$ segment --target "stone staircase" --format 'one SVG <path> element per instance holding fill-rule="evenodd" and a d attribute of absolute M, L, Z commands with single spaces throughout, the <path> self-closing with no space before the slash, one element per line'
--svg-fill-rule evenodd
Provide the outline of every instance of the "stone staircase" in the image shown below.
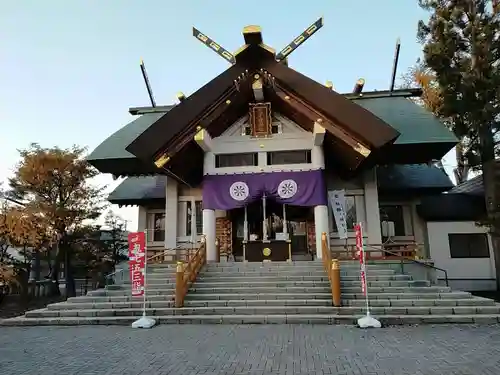
<path fill-rule="evenodd" d="M 358 262 L 341 262 L 342 307 L 332 307 L 329 282 L 320 262 L 301 261 L 292 263 L 222 263 L 206 265 L 186 297 L 184 308 L 173 308 L 173 296 L 175 285 L 175 268 L 171 266 L 152 266 L 148 274 L 148 284 L 147 313 L 161 323 L 213 323 L 217 324 L 286 323 L 351 324 L 365 313 L 365 301 L 361 292 Z M 489 299 L 474 297 L 468 292 L 451 291 L 448 287 L 430 286 L 428 281 L 413 280 L 410 275 L 402 275 L 382 263 L 368 266 L 368 280 L 372 314 L 386 324 L 451 323 L 497 323 L 500 318 L 500 305 Z M 28 312 L 22 317 L 4 320 L 1 325 L 66 325 L 89 324 L 130 324 L 142 314 L 142 298 L 130 298 L 130 288 L 126 285 L 115 285 L 103 290 L 95 291 L 84 297 L 69 298 L 67 302 L 50 305 L 45 309 Z"/>

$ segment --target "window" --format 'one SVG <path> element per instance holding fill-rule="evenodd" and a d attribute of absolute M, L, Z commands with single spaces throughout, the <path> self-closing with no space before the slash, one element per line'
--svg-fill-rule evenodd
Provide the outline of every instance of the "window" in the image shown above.
<path fill-rule="evenodd" d="M 203 224 L 202 226 L 203 221 L 202 210 L 202 201 L 196 201 L 195 204 L 196 227 L 196 231 L 197 235 L 199 235 L 203 234 Z"/>
<path fill-rule="evenodd" d="M 194 231 L 196 232 L 196 235 L 201 235 L 203 230 L 202 221 L 202 200 L 187 199 L 178 202 L 178 207 L 177 236 L 181 238 L 184 237 L 187 239 L 191 237 Z"/>
<path fill-rule="evenodd" d="M 225 154 L 215 155 L 215 167 L 218 168 L 230 167 L 253 166 L 258 166 L 258 153 L 238 153 L 236 154 Z"/>
<path fill-rule="evenodd" d="M 380 207 L 380 218 L 381 222 L 386 221 L 394 222 L 395 236 L 406 236 L 405 227 L 403 209 L 402 205 L 384 205 Z"/>
<path fill-rule="evenodd" d="M 451 258 L 490 258 L 488 239 L 486 233 L 466 233 L 454 234 L 450 233 L 448 236 Z"/>
<path fill-rule="evenodd" d="M 292 151 L 285 151 L 267 152 L 267 165 L 295 164 L 300 164 L 311 163 L 311 150 L 296 150 Z"/>
<path fill-rule="evenodd" d="M 346 215 L 346 221 L 347 227 L 349 231 L 353 231 L 355 225 L 357 221 L 356 210 L 355 200 L 355 196 L 345 196 L 346 205 L 345 209 Z M 338 232 L 337 226 L 330 202 L 328 204 L 328 210 L 331 224 L 332 232 Z"/>
<path fill-rule="evenodd" d="M 165 212 L 158 212 L 149 214 L 148 219 L 148 240 L 154 242 L 163 242 L 165 239 Z"/>
<path fill-rule="evenodd" d="M 281 123 L 277 122 L 273 122 L 271 126 L 271 133 L 274 134 L 281 134 L 282 132 L 282 128 Z M 243 135 L 249 136 L 252 135 L 251 125 L 247 122 L 243 125 L 242 134 Z"/>

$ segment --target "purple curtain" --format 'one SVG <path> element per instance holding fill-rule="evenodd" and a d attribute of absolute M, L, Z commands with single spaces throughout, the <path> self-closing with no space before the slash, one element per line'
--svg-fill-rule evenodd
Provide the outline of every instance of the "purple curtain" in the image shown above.
<path fill-rule="evenodd" d="M 301 206 L 327 205 L 326 188 L 324 183 L 322 170 L 314 170 L 312 171 L 288 172 L 256 173 L 227 175 L 208 175 L 203 178 L 203 207 L 207 209 L 213 209 L 228 210 L 244 206 L 260 198 L 264 195 L 280 203 Z"/>

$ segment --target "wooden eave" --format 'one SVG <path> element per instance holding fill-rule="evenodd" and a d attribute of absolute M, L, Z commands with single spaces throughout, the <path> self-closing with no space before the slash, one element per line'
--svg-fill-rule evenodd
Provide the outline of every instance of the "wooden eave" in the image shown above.
<path fill-rule="evenodd" d="M 344 128 L 345 131 L 355 136 L 373 149 L 377 149 L 382 147 L 395 141 L 400 133 L 382 120 L 367 110 L 359 106 L 343 96 L 300 73 L 284 65 L 273 61 L 267 60 L 262 62 L 262 68 L 272 75 L 275 79 L 282 87 L 314 108 L 326 116 L 335 123 Z"/>
<path fill-rule="evenodd" d="M 214 107 L 214 103 L 225 102 L 233 93 L 235 88 L 234 81 L 238 79 L 247 70 L 242 66 L 238 65 L 234 65 L 225 71 L 202 87 L 183 101 L 174 107 L 151 126 L 126 147 L 126 150 L 140 159 L 150 162 L 161 152 L 167 142 L 172 143 L 185 138 L 185 133 L 191 125 L 199 123 L 202 118 Z"/>

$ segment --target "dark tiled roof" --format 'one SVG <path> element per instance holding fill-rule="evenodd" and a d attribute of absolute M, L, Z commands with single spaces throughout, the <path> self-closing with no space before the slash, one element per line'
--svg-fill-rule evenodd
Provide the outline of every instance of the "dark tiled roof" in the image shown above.
<path fill-rule="evenodd" d="M 137 202 L 150 200 L 165 199 L 166 186 L 167 176 L 155 175 L 157 176 L 128 177 L 109 194 L 108 199 L 111 203 L 122 205 L 139 204 Z"/>
<path fill-rule="evenodd" d="M 387 97 L 385 98 L 366 98 L 354 100 L 354 102 L 368 110 L 383 120 L 401 133 L 395 144 L 434 143 L 438 143 L 442 142 L 452 144 L 450 150 L 458 141 L 454 134 L 445 127 L 443 123 L 439 120 L 430 112 L 406 98 L 402 97 Z"/>
<path fill-rule="evenodd" d="M 125 147 L 156 121 L 166 113 L 151 113 L 149 114 L 145 114 L 135 119 L 111 135 L 98 146 L 87 158 L 88 161 L 107 159 L 113 159 L 134 158 L 136 157 L 124 149 Z"/>
<path fill-rule="evenodd" d="M 379 166 L 377 170 L 378 186 L 380 191 L 409 190 L 417 190 L 432 189 L 436 191 L 445 191 L 451 189 L 454 185 L 445 171 L 433 165 L 421 164 L 416 164 L 412 165 L 401 165 Z"/>
<path fill-rule="evenodd" d="M 430 221 L 477 221 L 483 218 L 486 214 L 486 210 L 484 198 L 473 195 L 457 193 L 453 194 L 448 193 L 429 197 L 422 199 L 421 204 L 417 206 L 417 213 L 424 219 Z"/>
<path fill-rule="evenodd" d="M 445 143 L 449 145 L 450 150 L 457 141 L 454 135 L 432 114 L 408 99 L 400 96 L 370 97 L 367 92 L 366 97 L 352 98 L 354 102 L 376 115 L 401 133 L 395 144 Z M 166 113 L 164 112 L 156 112 L 142 115 L 120 129 L 105 140 L 88 156 L 87 160 L 101 170 L 104 161 L 132 161 L 136 157 L 124 149 L 161 117 Z M 150 173 L 151 165 L 143 169 Z M 165 106 L 166 109 L 170 109 L 174 106 Z M 134 169 L 140 169 L 139 165 Z M 124 165 L 121 169 L 126 169 Z"/>
<path fill-rule="evenodd" d="M 458 185 L 451 189 L 450 193 L 461 193 L 478 196 L 484 196 L 484 190 L 482 174 Z"/>
<path fill-rule="evenodd" d="M 447 175 L 440 169 L 434 166 L 422 165 L 392 165 L 394 166 L 379 167 L 378 172 L 378 184 L 380 190 L 400 190 L 398 191 L 434 189 L 436 191 L 442 191 L 450 189 L 453 185 Z M 112 204 L 131 205 L 138 205 L 141 201 L 152 200 L 165 199 L 166 176 L 148 176 L 146 177 L 130 177 L 126 179 L 109 195 L 108 199 Z"/>

